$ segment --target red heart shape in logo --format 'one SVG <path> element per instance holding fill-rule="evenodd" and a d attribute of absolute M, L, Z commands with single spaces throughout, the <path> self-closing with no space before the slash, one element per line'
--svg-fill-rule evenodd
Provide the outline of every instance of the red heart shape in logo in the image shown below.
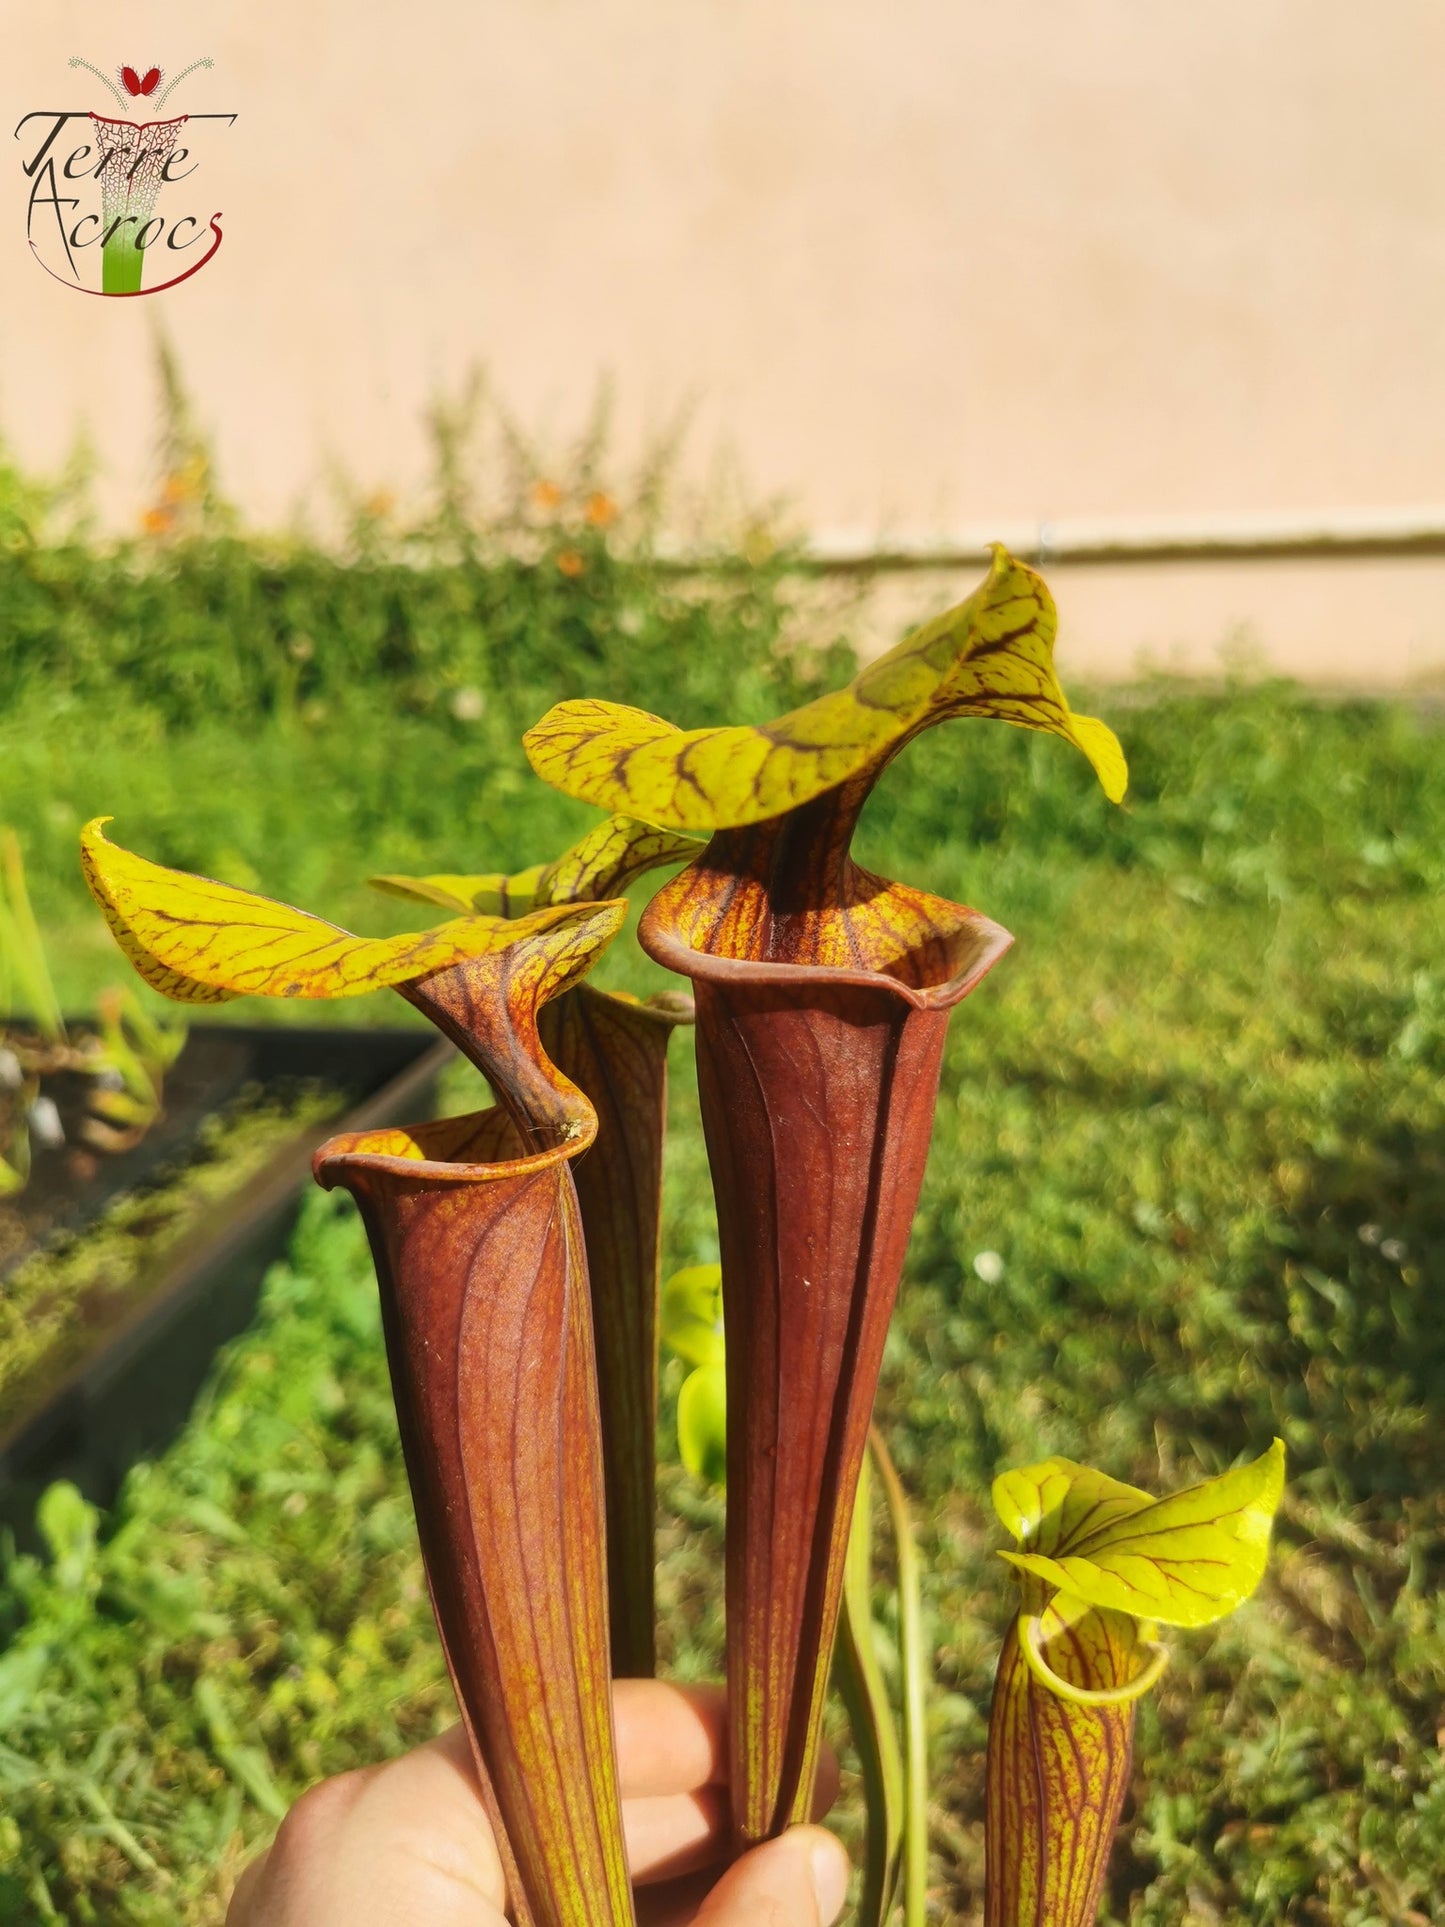
<path fill-rule="evenodd" d="M 161 80 L 161 70 L 157 67 L 151 67 L 142 78 L 130 65 L 121 68 L 121 80 L 131 97 L 149 96 L 154 93 Z"/>

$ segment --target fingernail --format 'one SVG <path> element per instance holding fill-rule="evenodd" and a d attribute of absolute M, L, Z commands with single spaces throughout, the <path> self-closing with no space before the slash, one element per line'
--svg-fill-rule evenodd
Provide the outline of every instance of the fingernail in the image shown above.
<path fill-rule="evenodd" d="M 846 1858 L 838 1842 L 830 1837 L 816 1841 L 811 1852 L 811 1876 L 820 1917 L 825 1927 L 835 1921 L 846 1900 L 849 1874 Z"/>

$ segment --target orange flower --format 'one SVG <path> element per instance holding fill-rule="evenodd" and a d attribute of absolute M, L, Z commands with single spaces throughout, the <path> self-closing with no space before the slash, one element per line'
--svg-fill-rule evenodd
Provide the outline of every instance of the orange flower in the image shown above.
<path fill-rule="evenodd" d="M 563 575 L 572 578 L 580 577 L 585 571 L 585 560 L 578 550 L 569 547 L 560 551 L 556 558 L 556 566 Z"/>
<path fill-rule="evenodd" d="M 554 510 L 562 501 L 562 491 L 557 485 L 549 480 L 543 479 L 535 483 L 531 492 L 531 497 L 534 507 L 544 511 Z"/>
<path fill-rule="evenodd" d="M 161 500 L 166 507 L 177 508 L 200 499 L 204 494 L 208 477 L 208 463 L 203 453 L 189 456 L 182 466 L 170 470 L 163 481 Z"/>
<path fill-rule="evenodd" d="M 143 531 L 150 536 L 161 536 L 171 532 L 174 522 L 174 512 L 167 506 L 155 506 L 145 511 L 141 519 Z"/>
<path fill-rule="evenodd" d="M 602 491 L 594 491 L 588 498 L 584 513 L 586 522 L 592 527 L 605 528 L 615 521 L 618 513 L 617 505 L 609 495 Z"/>

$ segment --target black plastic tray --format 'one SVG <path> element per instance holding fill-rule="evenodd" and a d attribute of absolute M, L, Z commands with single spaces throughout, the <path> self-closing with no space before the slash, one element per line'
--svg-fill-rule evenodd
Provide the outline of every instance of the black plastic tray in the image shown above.
<path fill-rule="evenodd" d="M 35 1498 L 51 1480 L 68 1477 L 95 1503 L 110 1504 L 128 1467 L 164 1444 L 182 1426 L 218 1348 L 250 1323 L 265 1269 L 283 1250 L 293 1226 L 316 1144 L 335 1134 L 428 1116 L 439 1074 L 455 1054 L 451 1045 L 422 1030 L 195 1025 L 172 1075 L 185 1098 L 153 1146 L 137 1147 L 69 1214 L 68 1229 L 83 1225 L 116 1192 L 141 1181 L 162 1158 L 180 1158 L 206 1115 L 249 1081 L 265 1086 L 281 1078 L 322 1079 L 344 1094 L 336 1117 L 305 1127 L 166 1256 L 147 1294 L 114 1325 L 99 1331 L 85 1358 L 35 1406 L 6 1415 L 0 1426 L 0 1518 L 28 1541 Z"/>

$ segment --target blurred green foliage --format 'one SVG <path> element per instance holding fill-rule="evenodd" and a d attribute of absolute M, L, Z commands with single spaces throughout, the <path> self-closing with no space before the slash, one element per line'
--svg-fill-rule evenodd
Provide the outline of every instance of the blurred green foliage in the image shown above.
<path fill-rule="evenodd" d="M 129 1303 L 153 1290 L 155 1274 L 186 1235 L 206 1225 L 217 1208 L 284 1147 L 335 1118 L 342 1101 L 333 1089 L 303 1082 L 264 1094 L 258 1086 L 245 1087 L 229 1105 L 205 1118 L 182 1166 L 162 1165 L 144 1185 L 114 1197 L 82 1232 L 53 1235 L 42 1249 L 6 1271 L 0 1293 L 0 1409 L 9 1425 L 15 1414 L 33 1410 L 95 1345 L 97 1327 L 117 1328 Z"/>
<path fill-rule="evenodd" d="M 960 724 L 919 741 L 886 775 L 862 825 L 860 861 L 977 904 L 1016 931 L 1017 947 L 954 1018 L 931 1160 L 880 1409 L 922 1524 L 928 1624 L 936 1650 L 934 1883 L 939 1921 L 975 1921 L 981 1898 L 982 1751 L 991 1669 L 1011 1605 L 986 1489 L 997 1469 L 1059 1450 L 1158 1490 L 1286 1437 L 1292 1476 L 1273 1572 L 1261 1597 L 1216 1631 L 1178 1639 L 1175 1665 L 1141 1712 L 1133 1819 L 1115 1855 L 1108 1918 L 1148 1926 L 1429 1923 L 1445 1912 L 1445 1203 L 1445 754 L 1430 722 L 1390 706 L 1324 706 L 1272 685 L 1205 697 L 1163 685 L 1093 704 L 1120 728 L 1134 771 L 1128 807 L 1113 811 L 1065 744 L 1004 728 Z M 844 667 L 797 654 L 785 566 L 688 585 L 569 529 L 584 568 L 569 574 L 544 542 L 532 560 L 337 564 L 310 553 L 268 556 L 228 537 L 141 560 L 0 542 L 0 818 L 18 824 L 64 995 L 79 995 L 114 965 L 74 869 L 74 833 L 88 814 L 111 810 L 126 845 L 376 929 L 396 910 L 361 887 L 368 871 L 514 867 L 561 847 L 586 816 L 528 776 L 516 737 L 556 697 L 602 692 L 690 723 L 774 714 Z M 0 1920 L 214 1921 L 241 1857 L 305 1781 L 415 1741 L 450 1715 L 418 1570 L 363 1241 L 344 1209 L 318 1198 L 251 1334 L 233 1347 L 184 1439 L 133 1479 L 110 1521 L 52 1498 L 54 1563 L 12 1562 L 0 1600 Z M 664 1650 L 684 1674 L 714 1668 L 720 1652 L 719 1502 L 678 1471 L 664 1479 Z M 717 1252 L 686 1051 L 678 1046 L 666 1265 L 709 1262 Z M 651 967 L 624 953 L 613 972 L 640 988 Z"/>
<path fill-rule="evenodd" d="M 403 560 L 345 563 L 308 547 L 278 557 L 234 538 L 183 544 L 158 556 L 29 542 L 0 552 L 0 810 L 17 825 L 64 996 L 86 999 L 112 969 L 107 938 L 80 894 L 75 834 L 91 814 L 115 813 L 117 837 L 157 858 L 276 892 L 360 929 L 407 928 L 414 915 L 363 888 L 369 872 L 429 870 L 445 849 L 463 866 L 514 869 L 568 845 L 591 813 L 535 782 L 520 755 L 519 735 L 566 688 L 720 721 L 738 712 L 763 717 L 843 672 L 846 651 L 798 648 L 776 567 L 690 584 L 644 560 L 619 561 L 586 523 L 552 528 L 534 561 L 470 559 L 428 569 Z"/>
<path fill-rule="evenodd" d="M 290 1792 L 337 1761 L 391 1752 L 435 1730 L 446 1710 L 445 1677 L 433 1650 L 381 1349 L 377 1308 L 359 1227 L 316 1198 L 298 1236 L 291 1265 L 268 1280 L 264 1342 L 246 1342 L 166 1463 L 131 1474 L 118 1529 L 99 1546 L 92 1515 L 71 1488 L 53 1489 L 40 1519 L 54 1562 L 12 1561 L 3 1595 L 7 1617 L 30 1622 L 0 1662 L 0 1919 L 163 1923 L 222 1916 L 242 1822 L 274 1824 Z"/>

